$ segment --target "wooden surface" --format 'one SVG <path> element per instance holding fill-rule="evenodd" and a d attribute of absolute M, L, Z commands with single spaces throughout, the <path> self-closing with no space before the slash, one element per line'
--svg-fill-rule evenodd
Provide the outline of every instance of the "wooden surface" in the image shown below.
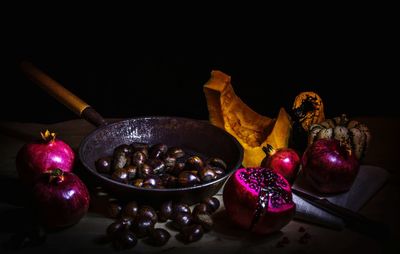
<path fill-rule="evenodd" d="M 225 216 L 223 206 L 218 211 L 214 217 L 216 224 L 213 230 L 205 235 L 200 241 L 190 244 L 184 244 L 175 239 L 176 232 L 171 231 L 172 237 L 166 246 L 160 247 L 153 247 L 140 240 L 138 244 L 134 249 L 126 252 L 146 253 L 150 252 L 185 253 L 189 251 L 196 252 L 225 253 L 346 253 L 354 252 L 363 253 L 377 253 L 398 252 L 394 250 L 400 242 L 399 223 L 400 210 L 399 171 L 400 153 L 398 148 L 400 124 L 400 119 L 394 118 L 359 118 L 370 127 L 373 137 L 370 149 L 364 164 L 376 165 L 388 170 L 391 175 L 387 184 L 359 211 L 364 215 L 370 218 L 387 223 L 393 231 L 392 237 L 382 240 L 377 240 L 350 230 L 337 231 L 293 220 L 279 232 L 270 236 L 256 237 L 234 227 Z M 28 195 L 19 188 L 15 166 L 15 157 L 18 150 L 23 144 L 38 136 L 40 131 L 48 128 L 58 133 L 60 138 L 66 141 L 75 149 L 79 146 L 80 140 L 95 128 L 83 120 L 78 119 L 51 125 L 44 125 L 36 123 L 18 123 L 14 122 L 0 123 L 0 236 L 0 242 L 4 242 L 21 229 L 29 218 L 29 214 L 24 212 L 22 199 Z M 57 253 L 87 252 L 94 253 L 108 253 L 114 250 L 110 244 L 102 244 L 97 241 L 104 235 L 106 227 L 113 221 L 103 215 L 105 196 L 98 196 L 92 188 L 92 202 L 90 211 L 77 225 L 58 232 L 50 233 L 45 243 L 41 246 L 23 249 L 19 252 L 30 252 L 35 251 Z M 298 241 L 302 234 L 298 230 L 301 225 L 312 236 L 307 244 L 302 244 Z M 281 248 L 277 248 L 276 244 L 284 236 L 288 236 L 290 243 Z"/>

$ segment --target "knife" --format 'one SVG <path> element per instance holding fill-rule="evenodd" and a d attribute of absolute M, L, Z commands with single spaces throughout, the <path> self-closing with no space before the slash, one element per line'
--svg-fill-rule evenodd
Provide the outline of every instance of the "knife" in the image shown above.
<path fill-rule="evenodd" d="M 321 209 L 342 219 L 349 228 L 359 232 L 367 234 L 371 236 L 380 238 L 384 237 L 388 237 L 391 233 L 390 228 L 386 224 L 379 222 L 371 220 L 358 213 L 351 210 L 335 204 L 331 202 L 327 199 L 314 196 L 297 189 L 292 188 L 292 192 L 304 200 L 313 205 Z"/>

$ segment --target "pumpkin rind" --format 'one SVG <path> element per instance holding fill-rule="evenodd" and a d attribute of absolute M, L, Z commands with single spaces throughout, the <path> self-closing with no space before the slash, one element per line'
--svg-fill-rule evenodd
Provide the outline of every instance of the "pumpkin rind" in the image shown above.
<path fill-rule="evenodd" d="M 324 109 L 324 105 L 322 100 L 320 96 L 316 93 L 311 91 L 303 92 L 296 96 L 292 108 L 292 112 L 296 112 L 295 115 L 297 115 L 298 120 L 301 124 L 304 130 L 308 131 L 311 125 L 319 123 L 325 120 Z"/>
<path fill-rule="evenodd" d="M 244 167 L 258 167 L 266 155 L 261 148 L 269 144 L 276 148 L 287 147 L 291 131 L 291 124 L 290 117 L 282 107 L 276 119 L 271 118 L 261 115 L 254 111 L 239 98 L 235 93 L 231 83 L 231 77 L 220 71 L 212 71 L 210 78 L 203 88 L 206 99 L 209 113 L 209 119 L 211 123 L 225 130 L 237 139 L 244 149 L 244 157 L 242 163 Z"/>

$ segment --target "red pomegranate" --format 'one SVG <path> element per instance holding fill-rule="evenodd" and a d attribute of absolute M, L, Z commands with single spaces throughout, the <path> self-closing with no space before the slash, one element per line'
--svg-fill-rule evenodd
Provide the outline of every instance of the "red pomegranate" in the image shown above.
<path fill-rule="evenodd" d="M 75 157 L 74 151 L 72 149 L 68 144 L 61 140 L 56 138 L 56 134 L 45 130 L 47 132 L 41 133 L 42 139 L 41 141 L 28 143 L 23 146 L 19 151 L 16 158 L 16 166 L 19 178 L 24 185 L 28 186 L 32 186 L 35 180 L 40 174 L 56 168 L 62 169 L 65 172 L 71 172 L 73 168 Z"/>
<path fill-rule="evenodd" d="M 290 148 L 286 148 L 274 149 L 271 145 L 267 145 L 267 147 L 263 147 L 263 150 L 266 154 L 266 156 L 262 162 L 261 167 L 269 168 L 280 174 L 288 180 L 292 184 L 296 177 L 299 170 L 300 164 L 300 157 L 295 150 Z"/>
<path fill-rule="evenodd" d="M 292 199 L 292 195 L 291 188 L 288 182 L 284 177 L 270 169 L 259 167 L 256 168 L 244 168 L 238 169 L 235 173 L 231 175 L 224 187 L 223 194 L 223 200 L 227 213 L 234 223 L 245 229 L 258 234 L 268 234 L 279 230 L 291 221 L 295 212 L 295 205 Z"/>
<path fill-rule="evenodd" d="M 53 170 L 40 174 L 35 183 L 32 190 L 33 200 L 33 205 L 42 224 L 48 228 L 58 228 L 70 226 L 76 224 L 87 212 L 89 207 L 90 197 L 87 187 L 80 179 L 78 176 L 71 172 L 64 172 L 58 168 Z"/>
<path fill-rule="evenodd" d="M 351 187 L 357 175 L 359 168 L 359 163 L 356 157 L 349 148 L 334 139 L 321 139 L 316 141 L 310 146 L 308 147 L 303 155 L 302 160 L 303 171 L 308 182 L 317 190 L 322 193 L 338 193 L 348 191 Z"/>

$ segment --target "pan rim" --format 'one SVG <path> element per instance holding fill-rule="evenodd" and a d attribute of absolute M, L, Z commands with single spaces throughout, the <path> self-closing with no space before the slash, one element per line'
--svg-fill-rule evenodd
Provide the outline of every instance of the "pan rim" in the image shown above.
<path fill-rule="evenodd" d="M 83 138 L 79 146 L 78 152 L 79 158 L 85 169 L 91 174 L 97 178 L 101 180 L 111 184 L 115 184 L 121 187 L 134 190 L 138 190 L 148 192 L 178 192 L 190 190 L 200 189 L 206 187 L 210 185 L 217 184 L 221 182 L 226 180 L 234 172 L 241 167 L 243 159 L 244 154 L 244 150 L 242 146 L 235 137 L 223 129 L 216 126 L 205 120 L 184 117 L 170 116 L 159 116 L 155 115 L 153 116 L 149 116 L 137 117 L 125 119 L 118 120 L 109 124 L 98 127 L 93 130 Z M 122 122 L 128 122 L 134 120 L 150 120 L 152 119 L 174 119 L 186 121 L 199 122 L 208 125 L 209 127 L 214 128 L 222 134 L 228 136 L 232 140 L 239 152 L 239 156 L 236 161 L 232 169 L 222 177 L 218 179 L 199 185 L 189 187 L 171 188 L 159 189 L 161 188 L 146 188 L 138 187 L 116 181 L 101 174 L 87 164 L 85 160 L 83 160 L 83 152 L 84 146 L 91 137 L 96 133 L 111 126 L 119 124 Z"/>

